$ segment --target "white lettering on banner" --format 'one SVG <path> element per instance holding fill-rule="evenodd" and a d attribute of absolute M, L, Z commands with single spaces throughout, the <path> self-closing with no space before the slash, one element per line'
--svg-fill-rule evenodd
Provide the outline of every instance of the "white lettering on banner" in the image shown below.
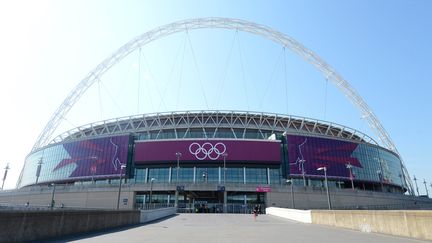
<path fill-rule="evenodd" d="M 194 155 L 199 160 L 203 160 L 207 158 L 211 160 L 217 160 L 220 156 L 226 152 L 226 147 L 224 143 L 219 142 L 214 145 L 209 142 L 207 142 L 201 145 L 197 142 L 193 142 L 189 147 L 189 152 Z"/>

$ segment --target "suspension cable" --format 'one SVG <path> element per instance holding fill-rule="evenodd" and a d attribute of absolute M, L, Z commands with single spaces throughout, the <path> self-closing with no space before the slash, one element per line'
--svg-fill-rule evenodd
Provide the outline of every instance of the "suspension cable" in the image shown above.
<path fill-rule="evenodd" d="M 238 32 L 237 29 L 234 33 L 229 52 L 227 58 L 225 62 L 223 74 L 222 73 L 221 85 L 218 94 L 219 94 L 216 105 L 216 111 L 219 107 L 219 103 L 221 98 L 222 98 L 222 94 L 224 90 L 224 86 L 228 71 L 228 67 L 231 59 L 231 56 L 235 41 Z"/>
<path fill-rule="evenodd" d="M 126 113 L 123 111 L 112 95 L 102 81 L 101 84 L 102 87 L 108 95 L 113 102 L 116 107 L 120 112 L 123 115 L 121 116 L 125 116 Z"/>
<path fill-rule="evenodd" d="M 165 109 L 167 108 L 164 101 L 162 96 L 161 95 L 160 91 L 156 83 L 153 78 L 154 77 L 149 64 L 145 55 L 146 54 L 142 54 L 142 58 L 146 67 L 150 77 L 148 81 L 149 81 L 149 84 L 153 84 L 160 98 L 163 105 L 164 105 Z M 155 108 L 152 97 L 151 93 L 147 93 L 149 94 L 147 96 L 149 97 L 151 106 L 153 112 L 156 111 Z M 150 90 L 152 89 L 147 89 Z"/>
<path fill-rule="evenodd" d="M 201 89 L 206 106 L 207 110 L 209 110 L 209 108 L 206 95 L 205 92 L 205 88 L 204 90 L 203 84 L 200 73 L 199 71 L 197 62 L 195 54 L 191 41 L 188 30 L 186 28 L 187 38 L 188 36 L 188 41 L 193 57 L 194 63 L 197 73 L 201 88 Z"/>
<path fill-rule="evenodd" d="M 269 80 L 270 81 L 266 82 L 267 84 L 267 85 L 264 90 L 264 92 L 260 101 L 260 108 L 262 108 L 263 102 L 269 88 L 272 83 L 274 75 L 275 75 L 276 70 L 280 63 L 281 56 L 283 53 L 283 51 L 281 51 L 276 61 L 272 71 L 270 75 Z"/>
<path fill-rule="evenodd" d="M 138 91 L 137 96 L 137 114 L 139 114 L 140 108 L 139 110 L 140 106 L 140 88 L 141 72 L 141 47 L 139 48 L 138 65 L 138 82 L 137 93 Z"/>
<path fill-rule="evenodd" d="M 247 107 L 248 111 L 249 109 L 249 102 L 247 88 L 246 76 L 244 68 L 244 64 L 242 54 L 240 43 L 240 39 L 238 34 L 237 36 L 237 40 L 239 55 L 241 65 L 242 73 L 242 77 L 244 85 L 243 86 L 245 94 L 246 101 Z M 238 32 L 238 30 L 235 31 Z"/>
<path fill-rule="evenodd" d="M 328 82 L 328 78 L 326 78 L 325 86 L 325 90 L 324 103 L 324 120 L 326 120 L 326 116 L 327 102 Z"/>
<path fill-rule="evenodd" d="M 65 117 L 63 116 L 62 115 L 62 119 L 67 122 L 71 125 L 72 125 L 73 128 L 80 127 L 78 126 L 77 125 L 73 123 Z"/>
<path fill-rule="evenodd" d="M 185 41 L 186 36 L 185 35 L 182 41 L 181 41 L 179 46 L 178 47 L 175 58 L 173 63 L 168 77 L 168 81 L 167 81 L 163 91 L 162 94 L 163 97 L 165 97 L 168 87 L 172 86 L 170 85 L 173 79 L 173 75 L 178 59 L 180 53 L 183 45 L 184 48 L 186 39 Z M 160 101 L 157 109 L 160 110 L 162 102 Z M 176 108 L 177 110 L 177 107 Z"/>
<path fill-rule="evenodd" d="M 100 120 L 103 120 L 103 110 L 101 97 L 100 86 L 100 80 L 99 78 L 97 82 L 98 84 L 98 95 L 100 114 Z"/>
<path fill-rule="evenodd" d="M 284 61 L 284 73 L 285 89 L 286 106 L 286 113 L 288 116 L 289 112 L 289 107 L 288 90 L 288 86 L 287 73 L 286 56 L 286 48 L 284 45 L 283 49 Z"/>
<path fill-rule="evenodd" d="M 176 100 L 176 104 L 175 108 L 177 111 L 180 98 L 182 82 L 183 73 L 184 61 L 185 54 L 186 48 L 186 35 L 183 44 L 182 58 L 181 59 L 180 70 L 178 82 L 177 95 Z"/>

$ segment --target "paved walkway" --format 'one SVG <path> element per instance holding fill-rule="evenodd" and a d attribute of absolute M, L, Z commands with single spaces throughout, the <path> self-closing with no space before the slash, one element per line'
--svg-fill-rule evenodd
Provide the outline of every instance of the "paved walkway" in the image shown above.
<path fill-rule="evenodd" d="M 230 242 L 249 243 L 297 242 L 304 243 L 310 242 L 329 243 L 348 243 L 365 242 L 369 243 L 380 242 L 396 243 L 403 242 L 424 242 L 422 241 L 371 233 L 366 233 L 324 226 L 299 223 L 273 216 L 265 215 L 259 215 L 255 222 L 252 215 L 218 214 L 179 214 L 179 215 L 160 221 L 144 225 L 109 232 L 90 235 L 84 235 L 77 238 L 65 239 L 61 241 L 84 242 L 101 242 L 105 243 L 120 242 L 160 242 L 213 243 L 217 242 L 226 243 Z"/>

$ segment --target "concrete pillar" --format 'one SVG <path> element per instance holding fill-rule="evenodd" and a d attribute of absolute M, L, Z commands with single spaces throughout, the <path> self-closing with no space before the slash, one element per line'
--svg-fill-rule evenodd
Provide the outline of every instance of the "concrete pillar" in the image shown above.
<path fill-rule="evenodd" d="M 137 168 L 134 168 L 134 184 L 136 184 L 137 178 Z"/>
<path fill-rule="evenodd" d="M 271 182 L 270 179 L 270 170 L 267 166 L 266 171 L 267 169 L 267 182 L 269 186 Z"/>
<path fill-rule="evenodd" d="M 226 213 L 227 213 L 227 194 L 226 187 L 223 193 L 223 198 L 224 196 L 223 203 L 224 201 L 223 208 L 223 212 Z"/>
<path fill-rule="evenodd" d="M 196 181 L 196 168 L 194 165 L 193 170 L 193 183 L 197 182 Z"/>

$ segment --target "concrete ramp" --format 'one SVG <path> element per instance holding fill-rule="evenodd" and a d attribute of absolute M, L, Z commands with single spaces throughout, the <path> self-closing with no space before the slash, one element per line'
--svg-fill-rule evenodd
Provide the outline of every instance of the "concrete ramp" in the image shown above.
<path fill-rule="evenodd" d="M 227 243 L 231 242 L 250 243 L 260 243 L 267 242 L 276 243 L 280 242 L 323 243 L 355 243 L 374 242 L 387 243 L 420 242 L 416 240 L 409 239 L 377 234 L 369 234 L 350 230 L 311 224 L 306 224 L 269 215 L 260 215 L 254 220 L 253 214 L 179 214 L 175 217 L 171 217 L 165 220 L 157 221 L 136 227 L 109 232 L 103 235 L 91 235 L 78 239 L 72 239 L 81 242 L 150 242 L 163 243 L 170 242 L 207 243 Z M 65 241 L 72 241 L 66 238 Z"/>

